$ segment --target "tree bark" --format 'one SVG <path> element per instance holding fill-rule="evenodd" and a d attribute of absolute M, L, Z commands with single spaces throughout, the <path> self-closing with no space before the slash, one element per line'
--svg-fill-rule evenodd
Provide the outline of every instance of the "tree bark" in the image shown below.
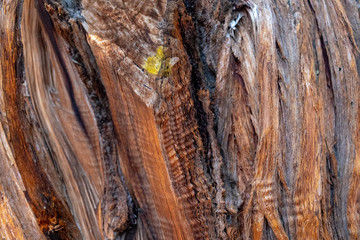
<path fill-rule="evenodd" d="M 359 0 L 131 0 L 0 0 L 0 134 L 0 239 L 302 239 L 360 239 L 360 91 L 360 64 L 359 49 L 360 37 Z"/>

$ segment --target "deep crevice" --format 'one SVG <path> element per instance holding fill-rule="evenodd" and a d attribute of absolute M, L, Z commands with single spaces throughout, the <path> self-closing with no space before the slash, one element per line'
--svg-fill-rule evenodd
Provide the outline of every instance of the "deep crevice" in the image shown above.
<path fill-rule="evenodd" d="M 86 94 L 95 116 L 97 126 L 101 136 L 100 140 L 104 155 L 105 175 L 110 174 L 108 178 L 112 178 L 110 175 L 113 175 L 108 171 L 115 171 L 119 177 L 127 195 L 127 204 L 129 212 L 128 218 L 129 222 L 129 226 L 126 231 L 118 234 L 123 234 L 127 231 L 130 235 L 136 229 L 138 212 L 138 204 L 136 204 L 136 200 L 131 196 L 128 189 L 119 163 L 118 155 L 116 152 L 116 147 L 114 126 L 106 91 L 100 76 L 100 71 L 95 58 L 87 41 L 81 42 L 84 44 L 80 46 L 76 44 L 78 36 L 74 35 L 73 25 L 68 25 L 70 30 L 67 33 L 66 29 L 62 34 L 67 34 L 63 37 L 69 45 L 70 56 L 75 63 L 81 79 L 86 89 Z M 78 29 L 77 35 L 83 35 L 83 39 L 86 39 L 86 32 L 83 28 L 81 23 L 79 22 L 82 18 L 79 12 L 81 8 L 81 4 L 78 2 L 71 4 L 67 1 L 61 1 L 66 3 L 65 9 L 62 17 L 56 16 L 60 22 L 64 21 L 68 22 L 71 16 L 75 14 L 76 18 L 75 25 Z M 84 56 L 80 53 L 79 47 L 82 48 Z M 58 24 L 61 29 L 61 25 L 55 21 L 54 24 Z M 87 65 L 84 60 L 84 59 L 88 59 Z M 47 1 L 50 5 L 54 3 Z M 66 8 L 70 6 L 70 10 Z M 49 21 L 52 23 L 51 18 Z"/>

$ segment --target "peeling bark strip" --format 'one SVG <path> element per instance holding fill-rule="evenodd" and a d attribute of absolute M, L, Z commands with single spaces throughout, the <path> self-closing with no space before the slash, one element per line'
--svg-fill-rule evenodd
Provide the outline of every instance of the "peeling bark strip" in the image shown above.
<path fill-rule="evenodd" d="M 360 103 L 359 54 L 360 32 L 359 4 L 353 0 L 236 0 L 95 0 L 0 0 L 0 239 L 272 239 L 360 239 Z"/>

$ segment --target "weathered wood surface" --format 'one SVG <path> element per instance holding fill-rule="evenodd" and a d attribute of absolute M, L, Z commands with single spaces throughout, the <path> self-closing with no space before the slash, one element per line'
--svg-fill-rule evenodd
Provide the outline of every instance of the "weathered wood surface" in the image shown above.
<path fill-rule="evenodd" d="M 0 0 L 0 135 L 0 238 L 5 239 L 281 239 L 360 239 L 360 82 L 359 76 L 360 64 L 359 51 L 360 35 L 359 2 L 354 0 L 146 0 Z"/>

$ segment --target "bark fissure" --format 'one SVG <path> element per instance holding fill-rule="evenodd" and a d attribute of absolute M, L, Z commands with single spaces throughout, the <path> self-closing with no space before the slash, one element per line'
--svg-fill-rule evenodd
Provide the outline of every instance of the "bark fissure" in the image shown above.
<path fill-rule="evenodd" d="M 0 0 L 0 164 L 0 238 L 9 239 L 190 239 L 357 239 L 360 235 L 360 199 L 358 186 L 360 182 L 360 108 L 359 54 L 360 24 L 358 1 L 318 0 L 289 1 L 285 0 L 134 0 L 130 1 L 114 0 Z"/>

